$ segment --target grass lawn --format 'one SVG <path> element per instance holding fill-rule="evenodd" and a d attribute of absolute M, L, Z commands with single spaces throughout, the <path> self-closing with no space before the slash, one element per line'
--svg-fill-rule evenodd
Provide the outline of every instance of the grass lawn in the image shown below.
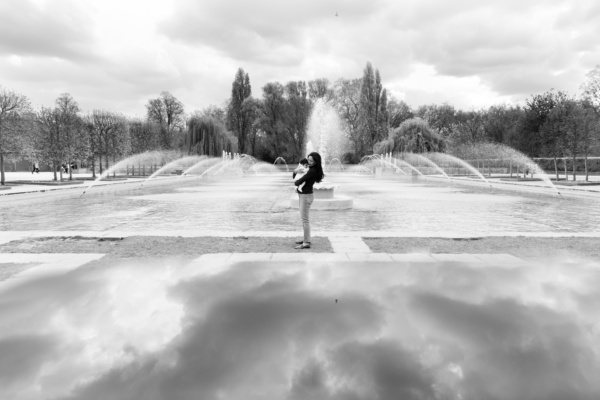
<path fill-rule="evenodd" d="M 376 253 L 411 253 L 416 252 L 439 253 L 452 253 L 491 254 L 504 253 L 527 259 L 542 259 L 554 256 L 563 256 L 574 255 L 581 257 L 600 260 L 600 238 L 556 238 L 534 237 L 485 237 L 472 240 L 437 238 L 364 238 L 365 243 Z"/>
<path fill-rule="evenodd" d="M 0 253 L 100 253 L 122 258 L 133 257 L 192 256 L 197 256 L 210 253 L 283 253 L 302 252 L 329 253 L 333 252 L 329 239 L 322 237 L 314 237 L 310 249 L 294 250 L 295 238 L 251 237 L 191 237 L 135 236 L 120 238 L 93 238 L 76 236 L 74 237 L 54 237 L 30 238 L 11 242 L 0 245 Z"/>

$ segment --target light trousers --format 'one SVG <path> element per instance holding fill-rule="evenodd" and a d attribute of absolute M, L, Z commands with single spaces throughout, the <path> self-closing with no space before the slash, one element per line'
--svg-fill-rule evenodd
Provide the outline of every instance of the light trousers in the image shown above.
<path fill-rule="evenodd" d="M 304 243 L 311 243 L 311 236 L 309 216 L 309 211 L 314 199 L 313 194 L 299 194 L 299 206 L 300 214 L 303 226 L 304 238 Z"/>

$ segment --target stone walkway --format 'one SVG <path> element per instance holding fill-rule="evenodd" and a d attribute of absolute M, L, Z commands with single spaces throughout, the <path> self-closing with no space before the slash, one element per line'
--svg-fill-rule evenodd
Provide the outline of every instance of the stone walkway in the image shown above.
<path fill-rule="evenodd" d="M 205 254 L 194 260 L 195 263 L 233 264 L 239 262 L 365 262 L 392 262 L 415 263 L 447 263 L 451 262 L 474 265 L 478 265 L 516 267 L 526 265 L 526 261 L 509 254 L 446 254 L 412 253 L 398 254 L 345 252 L 347 253 L 227 253 Z"/>
<path fill-rule="evenodd" d="M 362 239 L 361 237 L 351 236 L 328 236 L 333 249 L 334 253 L 372 253 L 371 250 Z"/>
<path fill-rule="evenodd" d="M 381 262 L 390 263 L 459 263 L 473 267 L 488 267 L 515 268 L 527 265 L 525 261 L 517 257 L 507 254 L 438 254 L 420 253 L 398 254 L 354 252 L 336 253 L 228 253 L 206 254 L 199 257 L 186 264 L 181 266 L 183 275 L 205 274 L 216 274 L 233 264 L 245 262 L 278 263 L 303 262 L 310 263 L 347 263 L 354 262 L 365 263 Z M 92 261 L 100 260 L 105 254 L 74 254 L 68 253 L 46 254 L 18 253 L 5 253 L 0 255 L 0 270 L 4 265 L 13 264 L 37 264 L 23 271 L 17 272 L 0 282 L 0 293 L 32 280 L 62 275 L 70 272 Z"/>

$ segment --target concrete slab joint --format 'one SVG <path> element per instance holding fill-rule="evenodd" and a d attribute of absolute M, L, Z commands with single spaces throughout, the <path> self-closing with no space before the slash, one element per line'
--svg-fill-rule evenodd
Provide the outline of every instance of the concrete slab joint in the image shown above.
<path fill-rule="evenodd" d="M 334 253 L 372 253 L 371 249 L 368 247 L 361 237 L 353 236 L 329 236 L 329 240 L 331 244 Z"/>

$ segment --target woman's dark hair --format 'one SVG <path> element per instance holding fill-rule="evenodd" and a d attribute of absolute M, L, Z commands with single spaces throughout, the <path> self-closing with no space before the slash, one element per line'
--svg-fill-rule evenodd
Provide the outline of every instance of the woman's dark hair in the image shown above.
<path fill-rule="evenodd" d="M 321 182 L 323 178 L 324 179 L 325 175 L 323 171 L 322 165 L 322 161 L 321 157 L 318 153 L 314 152 L 313 152 L 309 154 L 307 158 L 312 157 L 315 162 L 314 167 L 317 173 L 317 178 L 316 182 Z"/>
<path fill-rule="evenodd" d="M 300 160 L 299 163 L 299 164 L 304 165 L 308 164 L 308 162 L 307 158 L 304 158 Z"/>

